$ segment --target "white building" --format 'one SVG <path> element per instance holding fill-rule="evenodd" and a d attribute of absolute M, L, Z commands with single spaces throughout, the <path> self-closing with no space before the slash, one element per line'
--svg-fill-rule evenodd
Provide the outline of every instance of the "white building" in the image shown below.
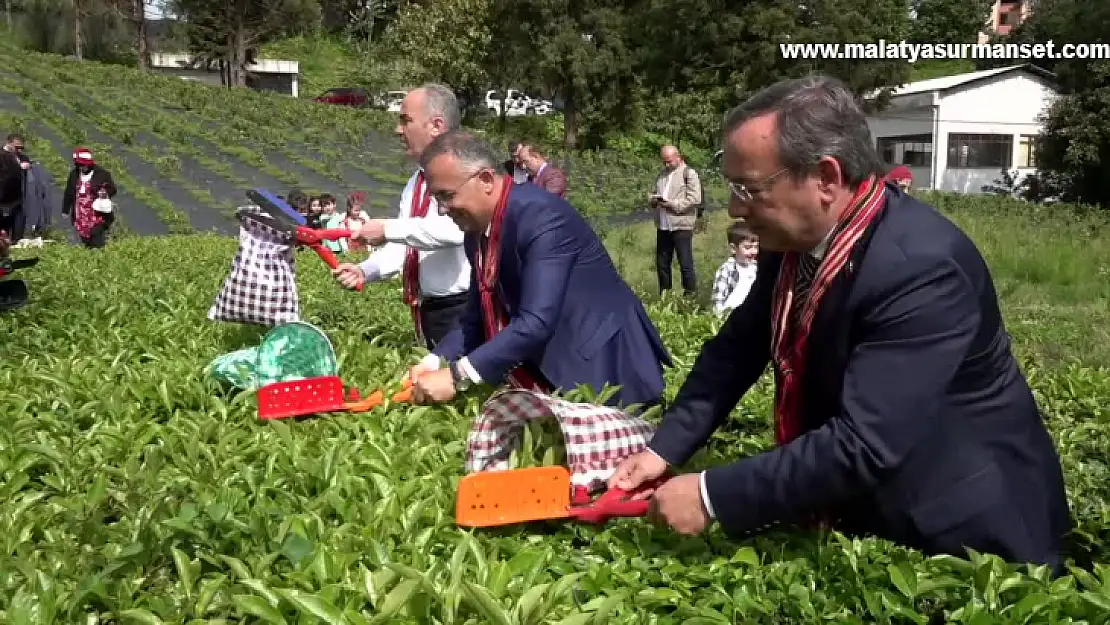
<path fill-rule="evenodd" d="M 1053 74 L 1032 65 L 1017 65 L 914 82 L 895 89 L 889 107 L 867 119 L 882 158 L 890 166 L 904 163 L 914 174 L 914 187 L 978 194 L 984 185 L 992 184 L 1006 169 L 1020 178 L 1034 171 L 1032 140 L 1040 131 L 1039 117 L 1056 93 Z"/>
<path fill-rule="evenodd" d="M 299 63 L 295 61 L 268 59 L 258 59 L 246 67 L 247 73 L 247 87 L 258 90 L 278 92 L 295 98 L 299 97 Z M 199 81 L 217 85 L 221 84 L 221 76 L 217 68 L 191 67 L 193 57 L 189 54 L 173 53 L 152 53 L 151 58 L 151 66 L 154 71 L 178 76 L 183 79 Z"/>

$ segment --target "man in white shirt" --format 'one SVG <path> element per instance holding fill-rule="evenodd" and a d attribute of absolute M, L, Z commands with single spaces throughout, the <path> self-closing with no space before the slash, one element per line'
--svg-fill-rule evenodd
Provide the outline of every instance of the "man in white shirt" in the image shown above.
<path fill-rule="evenodd" d="M 400 273 L 404 284 L 405 301 L 412 308 L 417 337 L 432 350 L 452 328 L 457 318 L 465 309 L 470 282 L 470 266 L 463 247 L 464 234 L 449 216 L 441 215 L 434 197 L 427 193 L 423 169 L 418 169 L 409 180 L 401 194 L 397 219 L 369 220 L 354 235 L 379 248 L 360 264 L 342 264 L 333 271 L 334 278 L 349 289 L 363 283 L 388 279 Z M 434 138 L 460 126 L 461 116 L 456 97 L 448 87 L 436 84 L 426 84 L 409 92 L 402 103 L 396 132 L 404 145 L 407 157 L 415 161 Z"/>

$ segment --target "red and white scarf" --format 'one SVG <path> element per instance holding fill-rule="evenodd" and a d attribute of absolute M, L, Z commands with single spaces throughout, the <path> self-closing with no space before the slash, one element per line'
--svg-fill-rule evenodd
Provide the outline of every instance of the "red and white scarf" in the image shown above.
<path fill-rule="evenodd" d="M 422 328 L 419 270 L 419 250 L 411 246 L 407 248 L 402 273 L 404 302 L 410 307 L 418 341 L 423 343 L 425 339 Z M 432 198 L 427 189 L 423 169 L 418 174 L 412 192 L 410 218 L 422 218 L 426 216 Z"/>
<path fill-rule="evenodd" d="M 873 175 L 861 184 L 855 195 L 838 220 L 825 255 L 817 271 L 805 302 L 794 302 L 797 268 L 801 252 L 789 252 L 785 254 L 774 290 L 772 353 L 776 366 L 776 387 L 775 408 L 776 438 L 779 445 L 785 445 L 802 434 L 801 397 L 801 382 L 805 368 L 808 335 L 821 299 L 835 278 L 846 264 L 854 247 L 885 203 L 884 184 Z M 791 315 L 793 306 L 801 306 L 800 315 Z M 798 327 L 790 328 L 792 318 L 797 319 Z"/>
<path fill-rule="evenodd" d="M 509 321 L 506 311 L 497 291 L 498 271 L 501 255 L 501 230 L 507 208 L 509 196 L 513 186 L 512 178 L 506 175 L 503 179 L 503 188 L 492 219 L 487 246 L 483 252 L 480 242 L 476 249 L 472 263 L 476 270 L 481 298 L 481 307 L 485 333 L 485 340 L 489 341 L 507 325 Z M 546 393 L 553 391 L 547 385 L 530 374 L 524 367 L 520 366 L 509 372 L 508 379 L 512 386 Z"/>

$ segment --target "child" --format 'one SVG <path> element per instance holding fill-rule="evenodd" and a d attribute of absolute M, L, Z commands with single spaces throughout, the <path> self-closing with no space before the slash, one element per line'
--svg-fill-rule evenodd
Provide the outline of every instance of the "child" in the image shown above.
<path fill-rule="evenodd" d="M 309 205 L 307 217 L 307 226 L 314 229 L 319 229 L 323 228 L 322 209 L 321 197 L 311 197 L 309 200 Z"/>
<path fill-rule="evenodd" d="M 344 228 L 353 230 L 366 224 L 370 219 L 362 212 L 362 206 L 365 196 L 364 192 L 358 191 L 348 195 L 347 200 L 347 204 L 346 217 L 342 226 Z M 351 252 L 364 252 L 368 251 L 368 247 L 365 241 L 358 239 L 348 240 L 348 250 Z"/>
<path fill-rule="evenodd" d="M 329 194 L 322 194 L 319 199 L 321 208 L 320 221 L 320 227 L 325 229 L 344 228 L 345 215 L 336 211 L 336 201 L 335 197 Z M 348 239 L 340 239 L 338 240 L 328 240 L 324 241 L 325 246 L 334 252 L 339 252 L 346 253 L 348 246 Z"/>
<path fill-rule="evenodd" d="M 720 267 L 716 273 L 714 283 L 714 309 L 718 316 L 723 316 L 739 306 L 746 298 L 756 277 L 756 259 L 758 252 L 758 238 L 741 222 L 734 222 L 728 229 L 727 238 L 731 252 L 730 256 Z"/>
<path fill-rule="evenodd" d="M 108 194 L 108 190 L 106 185 L 101 185 L 97 193 L 97 199 L 93 202 L 92 207 L 95 212 L 103 214 L 109 214 L 113 212 L 113 204 Z"/>

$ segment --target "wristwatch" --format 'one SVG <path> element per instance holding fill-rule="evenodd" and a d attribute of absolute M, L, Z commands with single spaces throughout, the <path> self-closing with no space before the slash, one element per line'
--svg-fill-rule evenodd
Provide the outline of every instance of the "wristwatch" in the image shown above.
<path fill-rule="evenodd" d="M 458 361 L 453 361 L 449 363 L 449 369 L 451 373 L 455 390 L 458 392 L 464 392 L 468 390 L 472 384 L 472 380 L 460 370 Z"/>

